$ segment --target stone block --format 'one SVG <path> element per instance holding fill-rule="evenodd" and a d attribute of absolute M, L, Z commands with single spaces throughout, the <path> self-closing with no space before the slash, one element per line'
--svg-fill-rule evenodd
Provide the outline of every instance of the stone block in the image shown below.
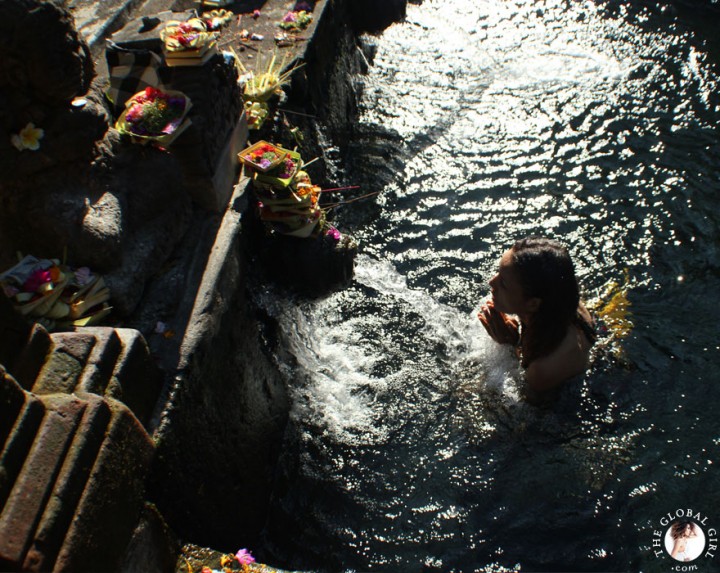
<path fill-rule="evenodd" d="M 29 337 L 31 329 L 31 325 L 26 321 L 14 307 L 9 298 L 2 296 L 0 299 L 0 363 L 7 368 L 11 367 L 16 358 L 24 346 Z"/>
<path fill-rule="evenodd" d="M 90 354 L 96 342 L 95 338 L 92 334 L 86 333 L 73 333 L 62 332 L 50 334 L 53 344 L 53 348 L 54 352 L 61 352 L 71 356 L 80 362 L 84 362 Z"/>
<path fill-rule="evenodd" d="M 41 402 L 31 394 L 24 393 L 24 404 L 8 436 L 4 442 L 3 448 L 0 454 L 0 506 L 4 506 L 31 447 L 36 434 L 44 415 L 44 408 Z"/>
<path fill-rule="evenodd" d="M 25 558 L 23 569 L 29 571 L 47 571 L 53 568 L 54 562 L 73 517 L 102 444 L 104 435 L 112 414 L 106 402 L 99 397 L 87 396 L 87 406 L 77 431 L 67 453 L 49 499 L 40 519 L 34 538 Z"/>
<path fill-rule="evenodd" d="M 134 532 L 120 568 L 120 573 L 136 573 L 141 571 L 170 572 L 174 571 L 177 558 L 180 549 L 178 541 L 154 505 L 146 504 L 139 523 Z"/>
<path fill-rule="evenodd" d="M 9 375 L 0 363 L 0 447 L 4 447 L 6 440 L 22 409 L 25 402 L 25 397 L 22 389 L 16 381 Z"/>
<path fill-rule="evenodd" d="M 122 345 L 120 339 L 113 328 L 105 327 L 82 328 L 82 332 L 71 333 L 76 336 L 91 336 L 94 340 L 92 351 L 85 362 L 85 366 L 76 389 L 83 392 L 88 392 L 100 395 L 104 395 L 116 367 L 117 362 L 122 350 Z"/>
<path fill-rule="evenodd" d="M 108 400 L 112 413 L 112 418 L 103 443 L 76 512 L 58 555 L 54 569 L 58 571 L 87 572 L 105 570 L 116 570 L 142 510 L 144 491 L 144 480 L 154 452 L 153 442 L 132 413 L 123 404 Z M 91 400 L 88 395 L 78 395 Z"/>
<path fill-rule="evenodd" d="M 26 344 L 19 354 L 14 364 L 9 365 L 8 369 L 18 383 L 26 390 L 31 390 L 33 385 L 43 366 L 46 358 L 53 348 L 53 343 L 48 332 L 40 324 L 35 324 L 30 332 L 30 336 Z"/>
<path fill-rule="evenodd" d="M 228 134 L 224 145 L 215 159 L 214 171 L 208 171 L 191 158 L 184 165 L 185 171 L 188 178 L 188 192 L 195 203 L 209 211 L 221 212 L 226 208 L 232 192 L 234 184 L 239 175 L 240 167 L 237 155 L 246 146 L 248 138 L 248 127 L 244 111 L 237 121 L 232 131 Z M 190 146 L 184 147 L 178 147 L 177 152 L 179 157 L 188 157 L 195 154 Z M 202 146 L 202 140 L 198 143 Z M 192 133 L 189 128 L 188 133 Z"/>
<path fill-rule="evenodd" d="M 84 367 L 84 358 L 76 356 L 70 353 L 59 351 L 53 351 L 44 361 L 43 366 L 32 387 L 32 391 L 37 394 L 70 393 L 74 391 L 80 380 Z"/>
<path fill-rule="evenodd" d="M 3 496 L 0 508 L 0 570 L 19 571 L 106 571 L 118 569 L 144 504 L 144 482 L 154 451 L 153 442 L 132 413 L 121 403 L 89 393 L 81 393 L 71 396 L 60 394 L 38 397 L 24 391 L 25 407 L 18 417 L 1 455 L 3 473 L 0 483 L 10 494 Z M 0 396 L 13 391 L 5 389 Z"/>
<path fill-rule="evenodd" d="M 0 516 L 0 565 L 17 565 L 23 563 L 24 557 L 32 541 L 40 515 L 50 496 L 58 473 L 68 447 L 85 407 L 85 403 L 78 399 L 62 396 L 49 398 L 45 402 L 47 409 L 35 439 Z"/>
<path fill-rule="evenodd" d="M 152 358 L 146 341 L 139 331 L 132 329 L 117 329 L 116 332 L 122 344 L 122 351 L 117 363 L 112 377 L 112 381 L 106 392 L 106 396 L 118 399 L 128 406 L 138 419 L 147 427 L 163 386 L 162 374 Z"/>

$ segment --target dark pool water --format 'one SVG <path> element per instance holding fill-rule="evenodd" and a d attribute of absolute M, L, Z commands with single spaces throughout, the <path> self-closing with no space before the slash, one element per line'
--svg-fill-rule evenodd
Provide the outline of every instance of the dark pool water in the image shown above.
<path fill-rule="evenodd" d="M 653 554 L 653 534 L 665 514 L 690 507 L 720 526 L 719 322 L 720 153 L 718 72 L 700 41 L 667 12 L 643 10 L 641 2 L 604 4 L 571 1 L 430 0 L 408 8 L 408 20 L 367 41 L 378 50 L 364 84 L 363 111 L 349 159 L 350 182 L 381 193 L 374 203 L 352 203 L 336 214 L 339 228 L 351 231 L 362 243 L 353 284 L 318 301 L 270 294 L 257 299 L 280 322 L 286 355 L 279 358 L 290 385 L 294 403 L 267 530 L 264 560 L 287 568 L 330 571 L 670 571 L 674 560 Z M 518 237 L 538 233 L 563 240 L 572 252 L 586 301 L 599 301 L 611 283 L 626 284 L 633 328 L 628 338 L 602 341 L 588 375 L 567 385 L 555 403 L 540 408 L 521 399 L 522 375 L 506 350 L 490 341 L 475 317 L 501 253 Z M 720 570 L 720 556 L 695 560 L 699 571 Z"/>

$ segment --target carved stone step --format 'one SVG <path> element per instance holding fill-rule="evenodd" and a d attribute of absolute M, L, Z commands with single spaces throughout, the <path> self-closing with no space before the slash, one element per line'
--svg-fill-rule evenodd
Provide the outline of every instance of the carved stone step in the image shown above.
<path fill-rule="evenodd" d="M 24 389 L 39 395 L 86 392 L 114 398 L 126 404 L 146 426 L 149 422 L 163 385 L 162 374 L 152 358 L 146 341 L 138 331 L 130 329 L 115 329 L 107 327 L 82 328 L 75 331 L 48 334 L 42 326 L 35 325 L 27 342 L 10 372 Z M 0 422 L 0 437 L 2 427 Z"/>
<path fill-rule="evenodd" d="M 15 417 L 0 455 L 3 471 L 0 478 L 0 570 L 23 570 L 86 571 L 115 570 L 131 537 L 143 506 L 144 482 L 154 451 L 153 442 L 135 417 L 126 406 L 114 400 L 87 393 L 72 395 L 56 394 L 37 397 L 21 389 L 11 377 L 4 375 L 0 379 L 0 418 Z M 18 408 L 18 394 L 22 394 L 23 406 Z"/>
<path fill-rule="evenodd" d="M 39 324 L 34 324 L 30 333 L 29 339 L 16 358 L 13 363 L 7 364 L 8 370 L 22 387 L 29 391 L 33 386 L 44 365 L 47 355 L 52 351 L 53 343 L 47 330 Z"/>

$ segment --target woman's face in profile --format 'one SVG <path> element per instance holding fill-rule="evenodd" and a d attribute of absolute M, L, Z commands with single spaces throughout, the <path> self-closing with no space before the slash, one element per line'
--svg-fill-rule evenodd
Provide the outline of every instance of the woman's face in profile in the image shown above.
<path fill-rule="evenodd" d="M 512 250 L 507 250 L 501 258 L 498 271 L 489 282 L 494 306 L 499 311 L 508 314 L 515 314 L 522 313 L 524 309 L 525 297 L 517 272 L 514 268 L 512 262 Z"/>

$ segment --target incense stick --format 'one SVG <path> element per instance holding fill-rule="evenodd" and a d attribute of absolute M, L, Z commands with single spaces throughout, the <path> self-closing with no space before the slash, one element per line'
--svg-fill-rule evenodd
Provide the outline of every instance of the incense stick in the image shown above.
<path fill-rule="evenodd" d="M 279 108 L 278 111 L 279 111 L 292 114 L 310 118 L 315 119 L 317 119 L 317 116 L 289 110 Z"/>
<path fill-rule="evenodd" d="M 361 187 L 359 186 L 351 186 L 347 187 L 342 187 L 326 189 L 323 189 L 319 192 L 321 193 L 339 191 L 350 190 L 354 189 L 358 189 Z"/>
<path fill-rule="evenodd" d="M 355 201 L 367 198 L 381 193 L 378 191 L 354 198 L 323 206 L 323 208 L 329 209 L 335 207 L 339 205 L 350 203 Z"/>

